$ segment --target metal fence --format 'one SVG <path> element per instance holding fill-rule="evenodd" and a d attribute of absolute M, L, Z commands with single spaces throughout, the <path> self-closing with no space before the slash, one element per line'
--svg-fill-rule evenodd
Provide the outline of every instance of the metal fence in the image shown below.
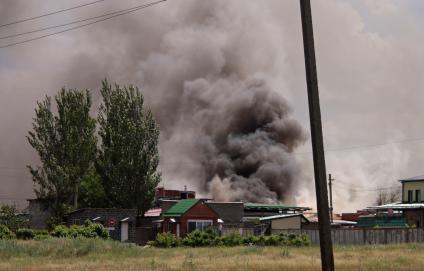
<path fill-rule="evenodd" d="M 380 229 L 331 229 L 333 244 L 340 245 L 362 245 L 367 244 L 371 245 L 378 244 L 389 244 L 412 243 L 419 243 L 424 242 L 424 229 L 410 229 L 388 228 L 384 228 Z M 319 233 L 318 229 L 310 229 L 306 230 L 272 230 L 272 234 L 284 233 L 289 234 L 304 234 L 310 237 L 311 243 L 315 245 L 319 245 Z"/>

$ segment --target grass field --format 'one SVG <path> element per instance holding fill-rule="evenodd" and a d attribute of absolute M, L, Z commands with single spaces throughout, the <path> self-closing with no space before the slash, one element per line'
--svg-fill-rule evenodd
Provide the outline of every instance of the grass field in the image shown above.
<path fill-rule="evenodd" d="M 319 247 L 288 248 L 278 247 L 188 248 L 158 249 L 154 248 L 144 248 L 112 241 L 92 240 L 64 240 L 54 239 L 41 241 L 0 241 L 0 270 L 141 270 L 233 270 L 320 270 Z M 408 244 L 410 245 L 335 247 L 335 254 L 336 270 L 424 270 L 424 245 L 420 244 Z"/>

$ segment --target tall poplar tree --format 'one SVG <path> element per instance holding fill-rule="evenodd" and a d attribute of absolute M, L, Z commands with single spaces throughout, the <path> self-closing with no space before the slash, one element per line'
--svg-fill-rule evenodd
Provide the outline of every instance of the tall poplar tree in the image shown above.
<path fill-rule="evenodd" d="M 97 161 L 97 169 L 102 180 L 106 196 L 111 206 L 122 208 L 133 208 L 137 210 L 137 215 L 142 215 L 150 208 L 154 198 L 155 189 L 160 181 L 161 176 L 157 169 L 159 161 L 158 148 L 159 129 L 150 110 L 144 108 L 143 96 L 136 87 L 130 86 L 122 88 L 118 85 L 111 86 L 106 80 L 102 82 L 102 92 L 103 102 L 100 107 L 98 121 L 100 127 L 99 134 L 102 140 Z"/>
<path fill-rule="evenodd" d="M 41 166 L 28 166 L 29 169 L 35 183 L 35 191 L 38 198 L 53 200 L 54 204 L 53 209 L 58 220 L 64 214 L 66 207 L 73 206 L 75 209 L 78 205 L 78 200 L 79 188 L 82 181 L 93 167 L 96 153 L 96 138 L 95 134 L 96 120 L 90 116 L 91 101 L 91 97 L 88 91 L 70 90 L 62 89 L 55 97 L 57 113 L 55 115 L 52 110 L 51 98 L 47 96 L 44 101 L 38 102 L 35 111 L 35 117 L 33 120 L 33 128 L 29 133 L 27 137 L 30 144 L 37 152 L 40 158 Z"/>

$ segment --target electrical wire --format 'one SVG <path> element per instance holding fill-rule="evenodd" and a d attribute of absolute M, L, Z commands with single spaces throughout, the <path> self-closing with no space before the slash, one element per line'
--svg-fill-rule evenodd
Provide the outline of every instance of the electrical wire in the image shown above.
<path fill-rule="evenodd" d="M 56 25 L 51 26 L 38 29 L 20 33 L 16 34 L 13 34 L 5 36 L 0 36 L 0 40 L 5 39 L 22 36 L 24 35 L 31 34 L 44 31 L 62 27 L 88 21 L 105 17 L 129 11 L 136 10 L 140 9 L 140 8 L 145 6 L 145 4 L 141 5 L 130 8 L 124 9 L 117 11 L 104 14 L 97 16 L 81 19 L 67 23 Z"/>
<path fill-rule="evenodd" d="M 55 11 L 40 15 L 23 19 L 15 21 L 14 21 L 0 25 L 0 29 L 1 28 L 8 26 L 25 22 L 37 19 L 48 16 L 76 9 L 91 5 L 99 3 L 104 1 L 106 0 L 99 0 L 76 6 L 60 10 Z"/>
<path fill-rule="evenodd" d="M 393 144 L 407 143 L 411 142 L 424 141 L 424 136 L 423 138 L 419 138 L 407 139 L 396 141 L 381 143 L 365 145 L 360 145 L 348 147 L 332 149 L 325 150 L 325 153 L 330 152 L 337 152 L 348 151 L 358 149 L 374 148 Z M 290 154 L 296 155 L 300 155 L 311 154 L 312 152 L 313 151 L 309 151 L 307 152 L 298 152 L 292 153 Z"/>
<path fill-rule="evenodd" d="M 1 49 L 21 44 L 26 43 L 44 38 L 59 34 L 73 30 L 77 29 L 94 24 L 114 18 L 120 16 L 124 15 L 143 9 L 159 4 L 159 3 L 167 1 L 168 0 L 159 0 L 161 1 L 152 2 L 124 12 L 107 17 L 102 19 L 96 20 L 92 22 L 69 28 L 59 31 L 44 35 L 29 39 L 18 42 L 6 44 L 7 45 L 0 46 L 0 50 Z"/>
<path fill-rule="evenodd" d="M 389 187 L 385 187 L 369 189 L 357 189 L 344 186 L 335 185 L 337 184 L 334 181 L 333 186 L 336 188 L 340 188 L 346 190 L 348 190 L 352 192 L 377 192 L 387 190 L 391 190 L 398 189 L 401 187 L 397 186 Z"/>

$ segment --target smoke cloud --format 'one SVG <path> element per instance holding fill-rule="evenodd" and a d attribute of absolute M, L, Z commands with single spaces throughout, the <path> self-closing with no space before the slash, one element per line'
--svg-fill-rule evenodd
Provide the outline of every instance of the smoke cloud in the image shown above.
<path fill-rule="evenodd" d="M 0 183 L 0 200 L 25 202 L 25 198 L 33 197 L 31 180 L 24 165 L 37 163 L 37 157 L 24 138 L 31 125 L 36 100 L 42 99 L 45 94 L 54 95 L 61 87 L 91 89 L 96 107 L 100 101 L 98 92 L 101 80 L 107 77 L 112 82 L 138 85 L 161 125 L 160 152 L 164 187 L 179 189 L 184 186 L 199 191 L 201 196 L 227 200 L 240 199 L 265 202 L 279 200 L 289 203 L 314 207 L 313 171 L 308 134 L 309 123 L 303 57 L 299 1 L 193 0 L 170 0 L 160 5 L 95 25 L 22 45 L 0 50 Z M 360 145 L 369 145 L 422 137 L 424 130 L 421 118 L 424 93 L 418 89 L 424 84 L 424 57 L 421 46 L 424 40 L 422 14 L 423 6 L 420 0 L 318 0 L 312 2 L 325 147 L 329 150 Z M 353 211 L 373 203 L 377 192 L 350 192 L 395 186 L 398 179 L 422 174 L 424 144 L 420 141 L 378 147 L 326 153 L 327 170 L 336 178 L 333 198 L 336 211 Z M 8 35 L 83 18 L 141 4 L 139 0 L 112 1 L 18 25 L 0 29 L 0 35 Z M 0 2 L 0 23 L 86 3 L 85 0 L 5 0 Z M 1 40 L 0 44 L 21 40 Z"/>
<path fill-rule="evenodd" d="M 171 129 L 169 140 L 164 143 L 168 146 L 178 146 L 178 151 L 192 159 L 190 163 L 198 165 L 198 172 L 194 172 L 194 179 L 201 192 L 210 190 L 213 198 L 224 198 L 228 200 L 241 200 L 257 202 L 271 202 L 284 199 L 293 186 L 293 182 L 300 176 L 300 167 L 290 154 L 296 146 L 304 142 L 306 138 L 299 123 L 290 117 L 290 109 L 285 100 L 279 95 L 271 90 L 263 80 L 256 79 L 248 80 L 244 82 L 233 76 L 228 78 L 219 78 L 215 80 L 209 80 L 201 78 L 189 82 L 185 82 L 181 99 L 182 103 L 178 120 L 172 127 L 164 127 Z M 185 134 L 184 142 L 179 141 L 180 134 Z M 177 166 L 184 170 L 184 163 Z M 189 174 L 186 179 L 193 179 Z M 184 151 L 191 149 L 191 152 Z"/>

